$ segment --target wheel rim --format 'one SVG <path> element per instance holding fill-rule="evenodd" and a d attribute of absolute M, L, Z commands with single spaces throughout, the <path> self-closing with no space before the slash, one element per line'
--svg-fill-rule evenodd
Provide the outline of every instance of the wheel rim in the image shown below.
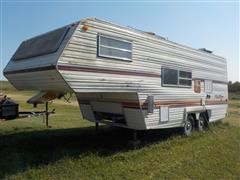
<path fill-rule="evenodd" d="M 185 128 L 184 126 L 185 133 L 188 137 L 191 133 L 192 131 L 192 124 L 190 120 L 188 119 L 185 123 Z"/>
<path fill-rule="evenodd" d="M 203 116 L 201 115 L 200 114 L 199 121 L 199 125 L 198 129 L 201 131 L 204 129 L 205 125 L 205 121 Z"/>
<path fill-rule="evenodd" d="M 204 121 L 203 118 L 200 118 L 199 121 L 199 129 L 203 129 L 204 125 Z"/>

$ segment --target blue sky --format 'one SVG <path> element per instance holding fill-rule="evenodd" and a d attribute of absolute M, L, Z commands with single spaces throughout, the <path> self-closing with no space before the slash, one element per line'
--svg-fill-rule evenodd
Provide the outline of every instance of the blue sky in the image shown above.
<path fill-rule="evenodd" d="M 23 40 L 75 21 L 87 17 L 96 17 L 114 22 L 122 25 L 129 26 L 146 31 L 154 32 L 171 40 L 195 48 L 200 48 L 204 47 L 208 49 L 213 50 L 215 54 L 225 57 L 228 62 L 228 79 L 234 81 L 240 80 L 239 73 L 239 3 L 235 2 L 203 2 L 205 3 L 193 2 L 189 3 L 185 2 L 174 2 L 170 3 L 164 2 L 128 2 L 90 2 L 60 2 L 40 1 L 36 2 L 18 1 L 9 1 L 1 0 L 1 40 L 1 46 L 0 57 L 2 61 L 0 69 L 1 74 L 3 69 L 19 45 Z"/>

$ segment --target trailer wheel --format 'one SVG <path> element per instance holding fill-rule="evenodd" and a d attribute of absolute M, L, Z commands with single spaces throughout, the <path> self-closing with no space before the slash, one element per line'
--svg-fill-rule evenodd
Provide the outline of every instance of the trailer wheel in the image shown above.
<path fill-rule="evenodd" d="M 198 122 L 198 129 L 199 131 L 203 131 L 204 129 L 205 124 L 205 120 L 202 114 L 200 114 Z"/>
<path fill-rule="evenodd" d="M 183 130 L 183 134 L 187 136 L 190 136 L 192 133 L 193 129 L 194 125 L 193 127 L 194 117 L 192 115 L 188 115 L 187 119 L 186 120 L 182 129 Z"/>
<path fill-rule="evenodd" d="M 202 131 L 208 127 L 208 119 L 206 113 L 207 112 L 202 112 L 199 117 L 198 130 L 201 131 Z"/>
<path fill-rule="evenodd" d="M 12 120 L 18 117 L 14 115 L 12 116 L 5 117 L 5 120 Z"/>

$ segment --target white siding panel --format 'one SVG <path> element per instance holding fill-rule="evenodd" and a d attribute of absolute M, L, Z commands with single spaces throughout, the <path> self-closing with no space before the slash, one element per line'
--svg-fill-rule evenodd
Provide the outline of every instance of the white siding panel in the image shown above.
<path fill-rule="evenodd" d="M 126 108 L 124 108 L 124 114 L 127 122 L 127 126 L 130 128 L 142 130 L 142 129 L 146 129 L 146 126 L 142 112 L 140 109 Z"/>
<path fill-rule="evenodd" d="M 209 121 L 211 122 L 214 121 L 221 119 L 223 119 L 226 115 L 227 111 L 227 107 L 229 106 L 226 105 L 215 105 L 211 106 L 207 106 L 206 105 L 207 109 L 211 109 L 211 117 Z"/>
<path fill-rule="evenodd" d="M 57 70 L 49 70 L 47 71 L 40 71 L 24 73 L 12 74 L 10 74 L 6 76 L 13 85 L 20 90 L 28 89 L 29 90 L 35 90 L 44 91 L 48 90 L 60 92 L 62 91 L 63 92 L 71 91 L 71 90 L 67 84 L 65 82 Z"/>
<path fill-rule="evenodd" d="M 102 112 L 112 113 L 119 114 L 123 114 L 123 110 L 121 104 L 119 103 L 105 102 L 101 102 L 91 101 L 90 103 L 92 107 L 93 111 Z"/>
<path fill-rule="evenodd" d="M 87 67 L 102 68 L 114 70 L 132 71 L 159 74 L 159 80 L 156 78 L 142 76 L 138 78 L 130 76 L 119 76 L 119 74 L 110 74 L 110 75 L 98 73 L 99 74 L 89 73 L 91 74 L 80 73 L 75 71 L 69 72 L 61 72 L 64 78 L 74 90 L 74 91 L 79 92 L 85 91 L 86 89 L 94 91 L 98 89 L 102 91 L 119 91 L 120 87 L 123 91 L 134 90 L 140 92 L 148 92 L 151 90 L 156 94 L 161 87 L 160 79 L 161 69 L 162 66 L 167 67 L 191 70 L 193 78 L 208 79 L 210 76 L 212 80 L 227 81 L 226 74 L 226 60 L 220 57 L 171 42 L 156 37 L 130 28 L 126 28 L 103 21 L 95 19 L 88 19 L 83 22 L 89 26 L 89 30 L 85 32 L 81 30 L 82 24 L 80 23 L 59 60 L 58 65 L 72 65 L 76 67 Z M 132 41 L 133 45 L 132 56 L 132 61 L 130 62 L 108 58 L 97 57 L 97 38 L 98 34 L 102 34 L 121 38 Z M 194 97 L 197 96 L 191 92 L 184 90 L 187 97 L 189 93 Z M 81 80 L 83 78 L 85 82 L 89 80 L 89 83 L 83 84 Z M 128 79 L 128 81 L 120 80 L 118 77 Z M 78 82 L 75 77 L 80 77 Z M 139 83 L 139 78 L 143 80 Z M 94 88 L 94 84 L 96 84 L 96 89 Z M 125 84 L 126 85 L 116 85 L 119 84 Z M 129 85 L 130 80 L 132 85 Z"/>
<path fill-rule="evenodd" d="M 179 107 L 181 108 L 169 108 L 169 121 L 177 121 L 182 122 L 184 118 L 184 107 Z"/>
<path fill-rule="evenodd" d="M 153 95 L 155 101 L 168 100 L 194 100 L 199 101 L 206 98 L 207 93 L 204 92 L 204 81 L 201 82 L 201 93 L 194 93 L 194 81 L 192 81 L 192 88 L 161 87 L 161 68 L 165 67 L 191 71 L 193 79 L 209 79 L 215 81 L 227 81 L 226 60 L 218 56 L 197 50 L 169 41 L 130 28 L 126 28 L 103 21 L 95 19 L 88 19 L 83 22 L 89 26 L 89 30 L 85 32 L 81 30 L 82 25 L 80 24 L 59 60 L 58 65 L 70 65 L 81 68 L 82 67 L 102 69 L 109 69 L 114 71 L 137 72 L 153 74 L 159 75 L 158 77 L 140 76 L 130 74 L 128 75 L 103 73 L 76 71 L 59 70 L 72 89 L 76 92 L 138 92 L 139 101 L 146 102 L 149 95 Z M 97 38 L 98 34 L 102 34 L 132 41 L 132 61 L 129 62 L 108 58 L 97 57 Z M 184 106 L 177 108 L 169 108 L 169 121 L 160 123 L 159 109 L 155 109 L 153 114 L 147 114 L 146 110 L 143 111 L 147 128 L 173 127 L 181 124 L 183 119 Z M 216 98 L 216 95 L 222 95 L 223 100 L 227 98 L 227 85 L 213 82 L 213 91 L 210 95 L 210 99 Z"/>
<path fill-rule="evenodd" d="M 148 114 L 147 111 L 148 110 L 143 110 L 144 115 L 145 119 L 145 120 L 147 127 L 152 127 L 156 126 L 160 124 L 160 119 L 159 115 L 160 113 L 159 108 L 155 109 L 154 109 L 153 113 Z"/>

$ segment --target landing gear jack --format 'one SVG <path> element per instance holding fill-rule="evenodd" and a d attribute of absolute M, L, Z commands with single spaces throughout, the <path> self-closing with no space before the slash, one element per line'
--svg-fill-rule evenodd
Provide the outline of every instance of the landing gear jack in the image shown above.
<path fill-rule="evenodd" d="M 49 126 L 49 122 L 48 124 L 49 118 L 49 114 L 50 114 L 48 110 L 49 110 L 48 105 L 48 101 L 46 101 L 45 104 L 45 123 L 46 127 L 51 128 L 51 126 Z"/>
<path fill-rule="evenodd" d="M 98 132 L 99 128 L 99 122 L 96 122 L 95 125 L 95 131 Z"/>
<path fill-rule="evenodd" d="M 140 140 L 137 139 L 137 130 L 132 130 L 133 132 L 133 139 L 128 141 L 129 146 L 133 148 L 133 149 L 137 149 L 137 148 L 140 144 Z"/>

